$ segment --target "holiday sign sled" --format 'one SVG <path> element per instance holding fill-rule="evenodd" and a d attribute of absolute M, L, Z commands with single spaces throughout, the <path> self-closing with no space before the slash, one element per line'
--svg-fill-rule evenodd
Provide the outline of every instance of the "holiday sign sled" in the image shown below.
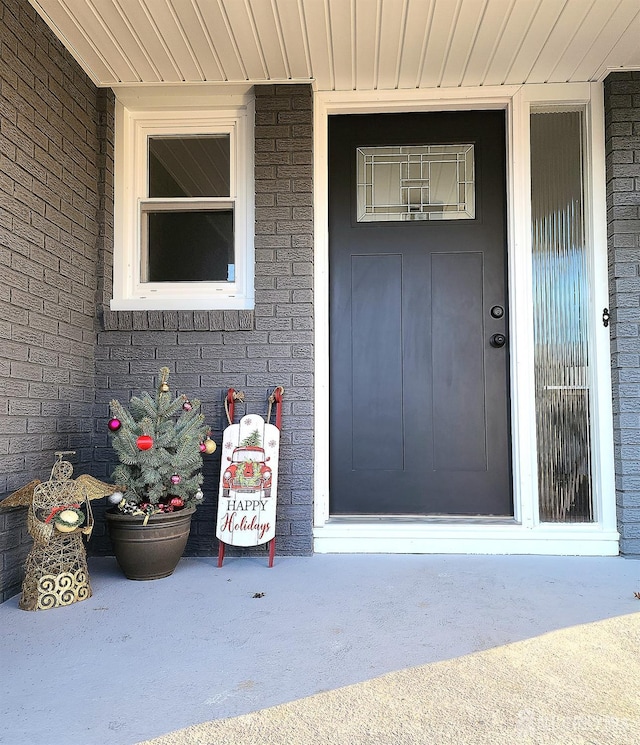
<path fill-rule="evenodd" d="M 277 486 L 280 431 L 278 427 L 266 422 L 260 415 L 248 414 L 241 418 L 239 423 L 229 425 L 224 431 L 221 451 L 222 455 L 216 534 L 219 544 L 218 566 L 222 566 L 225 545 L 244 547 L 270 544 L 269 566 L 272 566 L 275 549 Z"/>

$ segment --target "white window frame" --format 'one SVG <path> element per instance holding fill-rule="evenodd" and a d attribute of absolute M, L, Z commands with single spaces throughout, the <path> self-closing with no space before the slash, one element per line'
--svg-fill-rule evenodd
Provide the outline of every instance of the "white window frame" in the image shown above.
<path fill-rule="evenodd" d="M 116 101 L 114 246 L 113 293 L 110 310 L 217 310 L 252 309 L 254 305 L 254 253 L 253 236 L 254 206 L 253 149 L 253 100 L 234 107 L 160 110 L 156 109 L 133 110 Z M 230 138 L 230 196 L 222 198 L 198 198 L 191 200 L 194 206 L 233 204 L 235 265 L 234 282 L 141 282 L 142 235 L 141 206 L 144 201 L 160 202 L 148 197 L 148 138 L 155 136 L 190 136 L 228 134 Z"/>

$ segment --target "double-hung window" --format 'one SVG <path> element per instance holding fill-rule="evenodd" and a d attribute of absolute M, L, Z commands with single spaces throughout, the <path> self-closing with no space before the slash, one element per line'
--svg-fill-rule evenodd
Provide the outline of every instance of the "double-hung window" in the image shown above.
<path fill-rule="evenodd" d="M 252 139 L 251 106 L 242 106 L 232 110 L 130 111 L 118 103 L 116 123 L 116 183 L 113 310 L 186 310 L 245 309 L 253 307 L 253 218 Z"/>

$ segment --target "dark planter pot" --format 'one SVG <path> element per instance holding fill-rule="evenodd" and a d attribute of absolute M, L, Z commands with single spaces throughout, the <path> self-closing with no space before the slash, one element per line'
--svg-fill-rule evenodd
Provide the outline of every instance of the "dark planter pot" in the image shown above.
<path fill-rule="evenodd" d="M 151 580 L 166 577 L 173 573 L 181 557 L 186 545 L 195 508 L 188 508 L 173 513 L 152 515 L 144 526 L 143 517 L 106 512 L 107 525 L 114 552 L 119 565 L 127 578 L 134 580 Z"/>

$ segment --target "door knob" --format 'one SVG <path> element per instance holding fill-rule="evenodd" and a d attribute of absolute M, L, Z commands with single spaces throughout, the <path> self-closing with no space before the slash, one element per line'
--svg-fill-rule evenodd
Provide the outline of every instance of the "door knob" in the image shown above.
<path fill-rule="evenodd" d="M 490 339 L 490 345 L 495 348 L 499 348 L 503 347 L 506 343 L 506 336 L 497 332 L 496 334 L 492 335 Z"/>

